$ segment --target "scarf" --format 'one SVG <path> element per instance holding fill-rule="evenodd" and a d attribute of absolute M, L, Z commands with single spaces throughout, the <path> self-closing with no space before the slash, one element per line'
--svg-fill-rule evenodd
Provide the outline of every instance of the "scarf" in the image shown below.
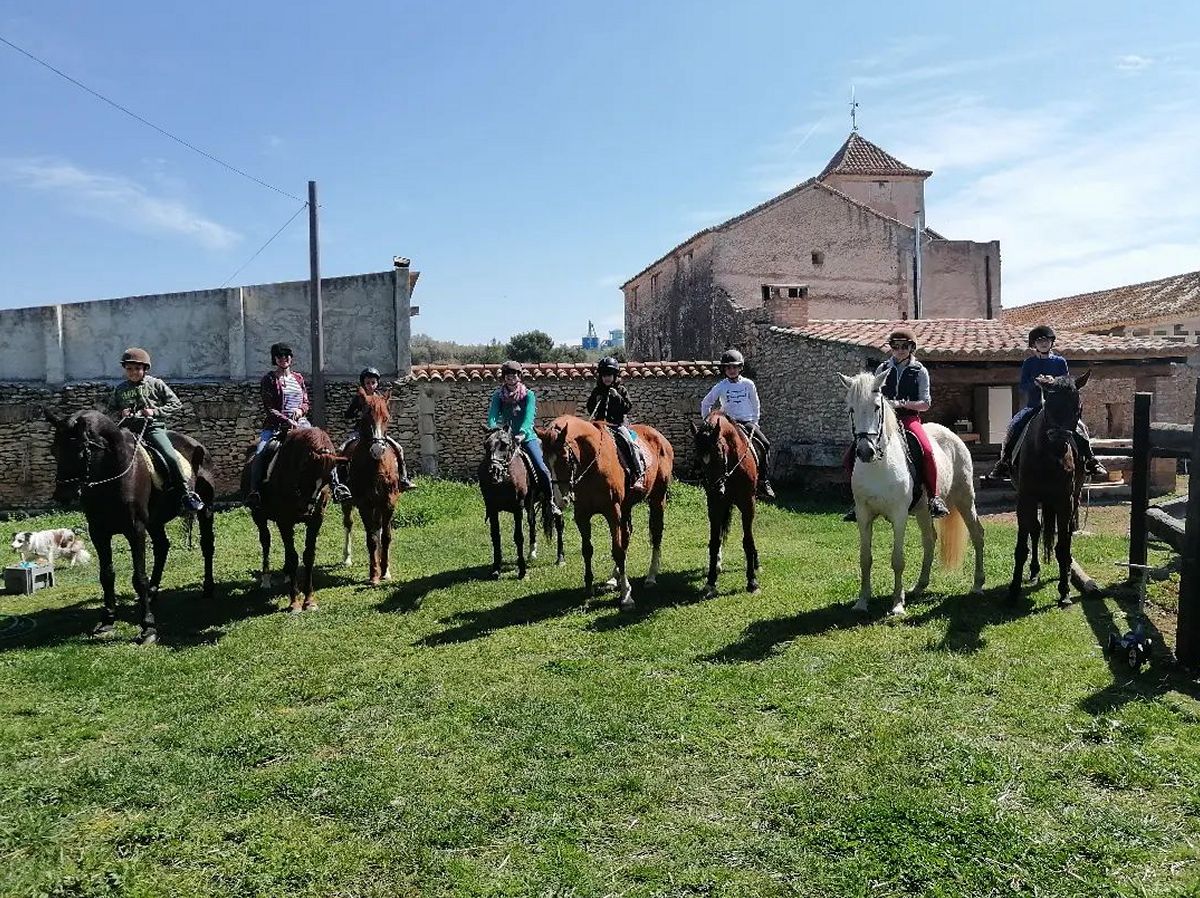
<path fill-rule="evenodd" d="M 526 397 L 527 389 L 523 382 L 518 381 L 515 387 L 511 391 L 506 384 L 501 386 L 501 399 L 502 405 L 512 406 L 520 402 Z"/>

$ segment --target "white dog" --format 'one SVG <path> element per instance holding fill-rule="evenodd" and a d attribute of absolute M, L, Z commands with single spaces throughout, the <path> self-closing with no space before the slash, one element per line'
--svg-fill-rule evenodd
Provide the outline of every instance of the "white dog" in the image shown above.
<path fill-rule="evenodd" d="M 83 539 L 71 528 L 60 528 L 35 532 L 28 531 L 18 532 L 13 536 L 12 549 L 20 554 L 23 562 L 28 556 L 47 560 L 53 565 L 57 556 L 70 557 L 71 565 L 86 564 L 91 558 Z"/>

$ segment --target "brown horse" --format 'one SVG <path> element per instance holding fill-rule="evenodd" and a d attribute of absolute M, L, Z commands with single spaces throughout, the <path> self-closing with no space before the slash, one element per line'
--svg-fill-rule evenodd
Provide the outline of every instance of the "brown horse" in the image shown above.
<path fill-rule="evenodd" d="M 490 428 L 484 440 L 484 453 L 477 472 L 490 529 L 493 553 L 492 579 L 501 577 L 502 558 L 499 516 L 502 511 L 512 513 L 514 520 L 514 540 L 517 552 L 518 579 L 526 579 L 527 565 L 524 549 L 522 516 L 527 517 L 530 541 L 529 561 L 536 559 L 539 494 L 536 478 L 532 477 L 522 457 L 519 440 L 506 428 Z M 552 523 L 557 537 L 556 565 L 565 564 L 563 545 L 563 522 L 561 516 L 554 516 L 551 522 L 543 512 L 543 526 L 548 536 Z"/>
<path fill-rule="evenodd" d="M 46 410 L 45 415 L 55 429 L 52 452 L 57 462 L 55 500 L 63 502 L 80 497 L 87 518 L 89 535 L 95 545 L 104 600 L 103 616 L 92 635 L 112 634 L 116 618 L 115 577 L 112 552 L 112 537 L 124 535 L 130 546 L 133 565 L 133 586 L 137 595 L 141 630 L 136 642 L 149 645 L 158 640 L 154 609 L 170 545 L 164 525 L 179 513 L 179 494 L 157 487 L 148 457 L 140 452 L 141 440 L 135 431 L 118 427 L 111 419 L 97 411 L 83 411 L 65 417 Z M 195 473 L 195 489 L 204 501 L 204 509 L 198 512 L 201 548 L 204 559 L 203 596 L 209 599 L 213 593 L 214 520 L 213 516 L 214 478 L 206 465 L 207 453 L 203 446 L 186 435 L 168 433 L 173 447 Z M 146 535 L 153 545 L 153 566 L 149 581 L 145 575 Z"/>
<path fill-rule="evenodd" d="M 691 423 L 698 470 L 702 471 L 710 526 L 708 578 L 705 597 L 716 596 L 718 575 L 722 568 L 722 547 L 730 527 L 733 508 L 737 507 L 740 512 L 746 561 L 747 591 L 753 594 L 759 591 L 758 577 L 759 561 L 753 531 L 756 508 L 756 487 L 758 475 L 758 462 L 745 433 L 721 411 L 714 409 L 701 425 Z"/>
<path fill-rule="evenodd" d="M 329 498 L 330 475 L 336 465 L 346 459 L 337 455 L 329 436 L 319 428 L 291 429 L 285 436 L 272 462 L 268 478 L 261 492 L 261 501 L 251 509 L 251 515 L 258 529 L 262 554 L 261 586 L 271 587 L 269 521 L 275 521 L 285 548 L 284 573 L 288 581 L 291 613 L 316 609 L 313 593 L 313 569 L 317 540 Z M 297 524 L 305 525 L 304 570 L 298 575 L 298 560 L 294 539 L 294 529 Z M 249 485 L 249 460 L 243 472 L 243 490 Z"/>
<path fill-rule="evenodd" d="M 1032 543 L 1031 581 L 1039 580 L 1038 540 L 1041 529 L 1046 559 L 1054 544 L 1059 568 L 1058 587 L 1060 607 L 1070 607 L 1069 582 L 1073 572 L 1085 591 L 1094 590 L 1095 584 L 1072 559 L 1071 542 L 1085 472 L 1075 442 L 1075 431 L 1082 413 L 1082 405 L 1078 391 L 1085 386 L 1090 376 L 1090 370 L 1077 379 L 1063 376 L 1042 387 L 1044 398 L 1042 409 L 1027 426 L 1024 441 L 1013 469 L 1012 481 L 1017 492 L 1018 533 L 1009 598 L 1014 600 L 1020 596 L 1023 571 Z"/>
<path fill-rule="evenodd" d="M 357 505 L 366 535 L 366 548 L 369 559 L 369 583 L 377 586 L 381 580 L 390 580 L 390 547 L 395 506 L 401 493 L 399 459 L 387 436 L 390 419 L 389 403 L 390 393 L 369 395 L 360 388 L 359 393 L 363 411 L 357 423 L 358 437 L 347 446 L 349 487 L 354 498 L 342 503 L 344 533 L 344 565 L 351 566 L 351 538 L 353 509 Z"/>
<path fill-rule="evenodd" d="M 632 426 L 647 456 L 644 492 L 627 490 L 625 472 L 620 462 L 614 437 L 606 424 L 566 415 L 557 418 L 547 427 L 537 429 L 561 506 L 574 505 L 574 518 L 582 539 L 582 552 L 585 564 L 585 588 L 592 592 L 594 580 L 592 565 L 591 518 L 598 514 L 604 516 L 610 528 L 614 572 L 609 584 L 618 588 L 621 608 L 633 607 L 632 593 L 626 572 L 626 555 L 632 529 L 631 508 L 645 496 L 649 509 L 652 559 L 644 585 L 653 586 L 660 566 L 661 545 L 668 488 L 672 477 L 674 454 L 670 442 L 655 429 L 645 425 Z"/>

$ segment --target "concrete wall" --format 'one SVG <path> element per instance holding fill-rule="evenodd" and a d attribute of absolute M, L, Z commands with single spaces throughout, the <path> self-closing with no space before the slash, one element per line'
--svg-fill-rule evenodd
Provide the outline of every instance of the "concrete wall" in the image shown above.
<path fill-rule="evenodd" d="M 922 305 L 920 318 L 982 318 L 997 317 L 1000 310 L 1000 259 L 999 242 L 980 243 L 968 241 L 932 240 L 924 245 L 922 259 Z M 987 300 L 989 288 L 991 292 L 991 306 L 989 311 Z"/>
<path fill-rule="evenodd" d="M 924 215 L 924 176 L 906 176 L 876 177 L 856 175 L 833 175 L 826 177 L 825 182 L 856 200 L 878 211 L 882 214 L 906 224 L 912 224 L 915 218 L 914 213 L 919 211 Z"/>
<path fill-rule="evenodd" d="M 115 299 L 23 309 L 0 310 L 0 382 L 55 384 L 120 377 L 119 359 L 123 348 L 138 344 L 152 353 L 154 373 L 172 381 L 255 378 L 270 366 L 269 346 L 280 339 L 293 344 L 299 370 L 310 371 L 308 281 Z M 374 364 L 391 377 L 409 369 L 409 299 L 417 274 L 404 269 L 322 280 L 326 374 L 332 378 L 354 378 L 364 365 Z"/>

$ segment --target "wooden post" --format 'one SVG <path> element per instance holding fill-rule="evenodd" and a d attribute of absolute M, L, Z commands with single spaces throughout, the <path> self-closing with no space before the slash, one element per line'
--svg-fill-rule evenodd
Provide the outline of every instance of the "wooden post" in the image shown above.
<path fill-rule="evenodd" d="M 317 190 L 315 181 L 308 181 L 308 192 L 310 263 L 310 343 L 312 362 L 309 419 L 317 426 L 325 426 L 325 389 L 323 343 L 323 314 L 320 275 Z"/>
<path fill-rule="evenodd" d="M 1133 445 L 1129 557 L 1129 582 L 1135 584 L 1144 582 L 1146 576 L 1147 550 L 1147 538 L 1146 515 L 1149 493 L 1149 471 L 1152 448 L 1150 444 L 1150 412 L 1152 393 L 1139 392 L 1134 395 Z"/>
<path fill-rule="evenodd" d="M 1195 425 L 1200 422 L 1200 383 L 1198 383 L 1193 421 L 1192 462 L 1188 493 L 1184 548 L 1181 554 L 1182 568 L 1177 622 L 1176 655 L 1179 662 L 1192 667 L 1200 666 L 1200 485 L 1195 475 L 1194 462 L 1200 459 L 1200 428 Z"/>

